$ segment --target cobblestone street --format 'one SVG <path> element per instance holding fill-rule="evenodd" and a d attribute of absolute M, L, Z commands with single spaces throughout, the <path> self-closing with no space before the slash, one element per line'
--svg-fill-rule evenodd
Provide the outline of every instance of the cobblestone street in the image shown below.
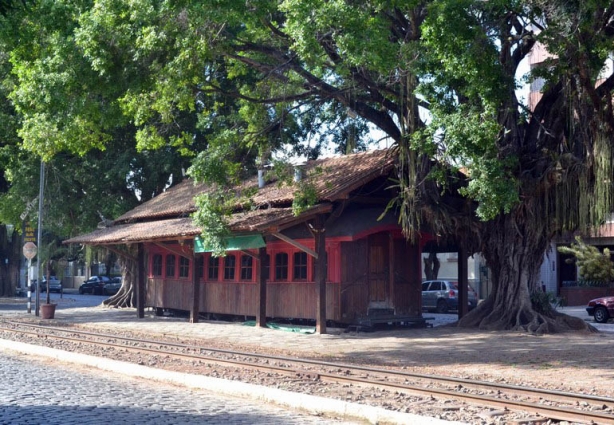
<path fill-rule="evenodd" d="M 154 384 L 148 382 L 67 366 L 54 362 L 44 363 L 0 351 L 0 424 L 44 424 L 48 425 L 95 424 L 107 423 L 112 424 L 222 424 L 226 425 L 273 424 L 314 424 L 335 422 L 329 418 L 318 418 L 246 400 L 221 396 L 158 383 Z"/>

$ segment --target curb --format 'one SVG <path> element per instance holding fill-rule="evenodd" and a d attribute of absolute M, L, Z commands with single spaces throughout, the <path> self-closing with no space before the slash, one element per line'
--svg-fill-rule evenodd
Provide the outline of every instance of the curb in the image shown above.
<path fill-rule="evenodd" d="M 339 400 L 291 392 L 252 384 L 178 372 L 162 370 L 136 364 L 29 344 L 8 340 L 0 339 L 0 349 L 9 351 L 55 359 L 64 362 L 73 363 L 91 367 L 136 378 L 142 378 L 206 391 L 214 393 L 262 401 L 284 407 L 303 410 L 311 414 L 320 415 L 337 416 L 344 420 L 356 419 L 365 420 L 373 424 L 405 424 L 428 425 L 459 425 L 463 423 L 448 421 L 406 413 L 390 411 L 382 408 L 347 402 Z"/>

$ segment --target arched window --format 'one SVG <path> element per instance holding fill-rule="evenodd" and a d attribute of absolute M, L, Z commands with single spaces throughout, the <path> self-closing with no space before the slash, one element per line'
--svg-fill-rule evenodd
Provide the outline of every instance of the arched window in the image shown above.
<path fill-rule="evenodd" d="M 240 276 L 241 280 L 252 280 L 253 261 L 252 257 L 247 255 L 243 255 L 242 257 L 241 255 L 241 272 Z"/>
<path fill-rule="evenodd" d="M 293 267 L 293 280 L 307 280 L 307 269 L 308 265 L 307 260 L 307 254 L 304 252 L 295 252 L 293 258 L 294 262 Z"/>
<path fill-rule="evenodd" d="M 219 257 L 215 257 L 211 256 L 209 257 L 208 266 L 208 279 L 211 280 L 216 281 L 218 280 L 219 272 Z"/>
<path fill-rule="evenodd" d="M 224 259 L 224 280 L 234 280 L 235 276 L 236 258 L 234 255 L 227 255 Z"/>
<path fill-rule="evenodd" d="M 275 280 L 287 280 L 288 276 L 288 253 L 277 253 L 275 256 Z"/>
<path fill-rule="evenodd" d="M 155 276 L 162 276 L 163 263 L 163 259 L 161 254 L 154 254 L 152 260 L 152 275 Z"/>
<path fill-rule="evenodd" d="M 166 277 L 174 277 L 175 275 L 175 270 L 176 264 L 175 266 L 176 259 L 175 255 L 171 254 L 170 254 L 166 256 Z"/>
<path fill-rule="evenodd" d="M 179 277 L 185 278 L 189 277 L 190 261 L 190 260 L 182 256 L 179 259 Z"/>

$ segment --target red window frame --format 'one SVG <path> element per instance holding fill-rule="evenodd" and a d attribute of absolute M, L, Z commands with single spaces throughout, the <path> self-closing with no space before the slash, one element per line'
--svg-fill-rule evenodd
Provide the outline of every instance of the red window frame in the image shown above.
<path fill-rule="evenodd" d="M 245 281 L 253 281 L 253 258 L 248 255 L 242 255 L 240 261 L 240 280 Z"/>
<path fill-rule="evenodd" d="M 207 268 L 207 272 L 208 280 L 211 281 L 218 281 L 219 279 L 219 272 L 220 264 L 219 257 L 215 257 L 211 255 L 210 255 L 207 262 L 208 267 Z"/>
<path fill-rule="evenodd" d="M 176 256 L 173 254 L 167 254 L 165 258 L 165 277 L 171 277 L 171 278 L 175 277 L 176 267 Z"/>
<path fill-rule="evenodd" d="M 152 259 L 152 266 L 151 273 L 153 277 L 161 277 L 163 274 L 163 256 L 160 254 L 153 254 Z"/>
<path fill-rule="evenodd" d="M 274 258 L 275 262 L 274 267 L 275 275 L 275 281 L 288 281 L 289 256 L 287 252 L 283 251 L 284 252 L 276 252 Z"/>
<path fill-rule="evenodd" d="M 224 259 L 224 263 L 223 270 L 224 272 L 223 277 L 225 281 L 234 281 L 236 276 L 236 256 L 233 254 L 228 254 Z"/>
<path fill-rule="evenodd" d="M 309 267 L 308 269 L 309 259 L 307 253 L 302 251 L 298 251 L 293 253 L 292 276 L 292 281 L 307 281 L 309 277 Z"/>
<path fill-rule="evenodd" d="M 190 274 L 190 261 L 187 257 L 180 256 L 179 259 L 179 277 L 182 278 L 189 278 Z"/>

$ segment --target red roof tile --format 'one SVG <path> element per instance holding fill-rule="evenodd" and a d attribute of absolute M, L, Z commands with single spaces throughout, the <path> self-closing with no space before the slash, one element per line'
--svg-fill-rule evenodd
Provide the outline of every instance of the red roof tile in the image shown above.
<path fill-rule="evenodd" d="M 297 217 L 294 216 L 290 207 L 298 186 L 294 183 L 281 185 L 274 181 L 268 182 L 264 188 L 259 189 L 253 199 L 256 205 L 263 208 L 242 211 L 234 213 L 229 222 L 231 230 L 235 232 L 264 232 L 309 219 L 313 214 L 330 210 L 331 206 L 329 202 L 346 197 L 349 193 L 375 178 L 388 175 L 394 164 L 394 157 L 389 150 L 381 150 L 312 161 L 301 167 L 305 175 L 304 181 L 314 186 L 320 203 Z M 207 191 L 207 186 L 195 183 L 191 180 L 185 180 L 172 188 L 126 213 L 116 220 L 113 226 L 69 239 L 64 243 L 102 244 L 119 244 L 145 241 L 190 238 L 201 233 L 201 229 L 194 225 L 190 214 L 195 211 L 194 196 Z M 236 187 L 237 193 L 244 189 L 257 187 L 257 176 Z"/>
<path fill-rule="evenodd" d="M 116 225 L 106 228 L 97 230 L 88 234 L 76 236 L 63 242 L 67 244 L 72 243 L 90 244 L 94 245 L 117 244 L 121 244 L 139 242 L 146 240 L 153 240 L 176 239 L 181 236 L 193 237 L 200 234 L 200 229 L 197 228 L 190 217 L 162 220 L 147 222 Z"/>
<path fill-rule="evenodd" d="M 341 198 L 367 182 L 379 176 L 388 174 L 394 163 L 394 157 L 389 150 L 374 151 L 312 161 L 303 166 L 305 181 L 314 185 L 319 201 L 333 201 Z M 206 186 L 202 184 L 195 185 L 193 181 L 188 179 L 163 193 L 119 217 L 115 223 L 121 223 L 138 220 L 185 216 L 195 211 L 194 196 L 207 190 Z M 256 205 L 289 206 L 294 198 L 294 193 L 297 189 L 296 184 L 286 185 L 273 181 L 267 183 L 264 188 L 259 189 L 253 199 Z M 242 188 L 257 188 L 257 177 L 253 177 L 243 184 Z"/>
<path fill-rule="evenodd" d="M 74 243 L 98 245 L 133 243 L 147 241 L 175 240 L 184 238 L 189 239 L 201 233 L 201 228 L 195 226 L 191 217 L 178 218 L 132 223 L 118 224 L 64 241 L 67 244 Z M 302 213 L 300 217 L 295 217 L 291 208 L 273 208 L 252 210 L 233 214 L 229 220 L 230 229 L 237 233 L 262 232 L 275 226 L 283 226 L 293 222 L 305 220 L 314 214 L 331 209 L 330 203 L 311 208 Z"/>

